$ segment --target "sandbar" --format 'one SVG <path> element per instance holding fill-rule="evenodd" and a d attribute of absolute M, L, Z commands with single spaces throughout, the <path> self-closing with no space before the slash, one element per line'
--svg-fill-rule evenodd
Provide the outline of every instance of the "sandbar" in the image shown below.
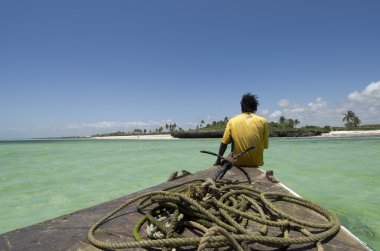
<path fill-rule="evenodd" d="M 332 131 L 328 133 L 324 133 L 320 136 L 317 137 L 359 137 L 376 136 L 380 136 L 380 130 L 358 130 L 356 131 Z"/>

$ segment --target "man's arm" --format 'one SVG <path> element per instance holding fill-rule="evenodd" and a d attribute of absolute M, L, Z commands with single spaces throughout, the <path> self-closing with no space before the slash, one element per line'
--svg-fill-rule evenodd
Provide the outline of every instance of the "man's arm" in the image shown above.
<path fill-rule="evenodd" d="M 267 121 L 265 121 L 264 126 L 264 138 L 263 136 L 264 142 L 264 149 L 268 149 L 269 143 L 269 126 Z"/>
<path fill-rule="evenodd" d="M 218 154 L 221 156 L 223 156 L 227 148 L 227 144 L 221 143 L 220 145 Z M 214 162 L 214 166 L 222 164 L 221 163 L 221 158 L 218 157 L 215 163 Z"/>

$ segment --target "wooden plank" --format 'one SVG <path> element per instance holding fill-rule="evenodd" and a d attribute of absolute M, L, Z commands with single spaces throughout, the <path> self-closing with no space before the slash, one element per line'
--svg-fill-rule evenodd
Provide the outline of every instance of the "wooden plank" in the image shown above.
<path fill-rule="evenodd" d="M 165 183 L 92 207 L 88 208 L 69 214 L 31 226 L 19 229 L 6 233 L 0 235 L 0 250 L 99 250 L 90 244 L 87 238 L 87 234 L 90 227 L 102 217 L 130 199 L 142 194 L 153 191 L 169 188 L 192 180 L 203 179 L 207 177 L 212 177 L 217 169 L 216 166 L 170 182 Z M 119 241 L 133 240 L 132 230 L 136 222 L 141 216 L 133 206 L 126 208 L 121 215 L 104 224 L 96 233 L 96 237 L 103 240 L 108 239 L 108 240 Z M 335 237 L 324 241 L 323 246 L 324 250 L 369 250 L 362 242 L 345 229 L 341 229 Z M 253 181 L 255 189 L 262 191 L 280 192 L 289 194 L 292 192 L 280 183 L 272 183 L 266 178 L 264 172 L 258 168 L 245 168 Z M 322 216 L 299 207 L 286 205 L 286 211 L 294 215 L 298 215 L 318 221 Z M 232 180 L 246 180 L 246 178 L 240 170 L 233 168 L 226 173 L 225 178 Z M 306 245 L 291 245 L 287 250 L 315 250 L 315 244 L 308 244 Z M 273 250 L 273 248 L 255 243 L 249 247 L 259 250 Z M 197 250 L 193 248 L 185 250 Z M 144 249 L 133 249 L 136 250 L 146 250 Z"/>

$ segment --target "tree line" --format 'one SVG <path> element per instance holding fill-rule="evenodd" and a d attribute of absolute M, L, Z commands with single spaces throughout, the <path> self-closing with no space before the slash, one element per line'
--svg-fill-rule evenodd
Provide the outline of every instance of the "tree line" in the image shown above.
<path fill-rule="evenodd" d="M 297 126 L 301 123 L 298 119 L 288 118 L 284 116 L 280 116 L 277 122 L 273 121 L 269 123 L 270 130 L 288 130 L 297 129 Z M 228 117 L 225 117 L 223 120 L 215 121 L 207 124 L 202 120 L 195 130 L 200 131 L 224 130 L 225 127 L 228 122 Z M 352 111 L 347 111 L 347 113 L 343 114 L 343 121 L 346 128 L 349 129 L 357 128 L 361 123 L 361 121 L 357 115 Z M 323 128 L 318 126 L 310 125 L 306 125 L 299 129 L 303 129 L 309 130 L 314 129 L 321 129 L 330 131 L 332 126 L 327 125 Z"/>
<path fill-rule="evenodd" d="M 185 130 L 180 127 L 178 127 L 176 123 L 171 124 L 165 124 L 165 126 L 161 126 L 152 130 L 142 129 L 135 129 L 131 132 L 122 132 L 120 131 L 111 133 L 97 134 L 92 135 L 92 137 L 113 136 L 123 136 L 143 134 L 173 133 L 174 132 L 184 132 Z M 225 115 L 224 119 L 207 123 L 202 119 L 195 129 L 189 129 L 189 131 L 219 131 L 224 130 L 228 122 L 229 118 Z M 301 123 L 298 119 L 289 119 L 284 116 L 280 116 L 278 121 L 276 122 L 273 121 L 269 123 L 270 130 L 291 130 L 298 129 L 297 126 Z M 343 114 L 343 121 L 346 128 L 350 129 L 357 128 L 361 123 L 361 121 L 357 115 L 352 111 L 347 111 L 347 113 Z M 331 126 L 326 126 L 322 128 L 318 126 L 304 126 L 299 129 L 304 129 L 309 130 L 316 129 L 331 130 Z"/>

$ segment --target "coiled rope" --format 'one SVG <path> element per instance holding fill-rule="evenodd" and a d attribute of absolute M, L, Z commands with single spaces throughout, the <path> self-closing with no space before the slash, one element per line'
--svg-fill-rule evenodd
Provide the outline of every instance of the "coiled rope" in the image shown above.
<path fill-rule="evenodd" d="M 285 194 L 272 192 L 261 192 L 249 184 L 233 184 L 232 182 L 223 180 L 215 181 L 208 179 L 194 181 L 174 187 L 164 191 L 155 191 L 144 194 L 130 200 L 103 217 L 91 227 L 88 233 L 88 238 L 93 245 L 105 249 L 160 248 L 164 250 L 189 246 L 198 247 L 199 251 L 208 248 L 231 247 L 235 250 L 247 250 L 248 244 L 259 243 L 267 246 L 285 248 L 293 244 L 316 244 L 318 250 L 322 250 L 321 240 L 334 236 L 340 229 L 340 223 L 336 216 L 321 206 L 307 200 Z M 138 211 L 148 210 L 137 223 L 133 232 L 136 241 L 116 242 L 99 240 L 95 236 L 95 232 L 101 225 L 110 220 L 113 216 L 135 202 Z M 314 222 L 291 215 L 280 209 L 277 204 L 292 203 L 321 215 L 325 219 L 320 222 Z M 145 238 L 141 236 L 141 230 L 144 225 L 153 226 L 160 234 L 152 235 L 154 239 Z M 199 233 L 188 238 L 183 235 L 186 229 Z"/>

